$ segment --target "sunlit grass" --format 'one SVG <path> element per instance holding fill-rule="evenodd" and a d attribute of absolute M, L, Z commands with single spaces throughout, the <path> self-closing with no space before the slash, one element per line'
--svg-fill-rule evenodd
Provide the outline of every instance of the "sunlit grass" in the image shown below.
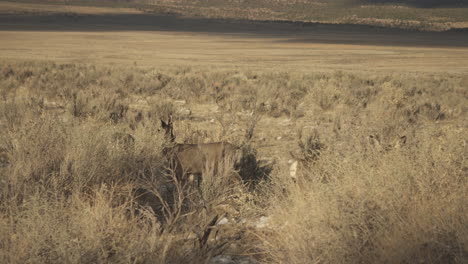
<path fill-rule="evenodd" d="M 316 73 L 213 69 L 201 71 L 194 67 L 174 67 L 170 69 L 118 67 L 40 62 L 3 62 L 0 67 L 0 262 L 11 263 L 97 263 L 181 263 L 189 259 L 194 263 L 205 263 L 219 255 L 235 256 L 267 263 L 365 263 L 394 262 L 465 263 L 468 257 L 466 148 L 467 95 L 466 76 L 444 74 L 381 74 L 370 77 L 362 74 L 340 72 Z M 160 120 L 169 114 L 174 113 L 177 141 L 188 143 L 226 141 L 242 146 L 246 171 L 235 172 L 230 161 L 224 162 L 218 170 L 207 169 L 200 190 L 178 184 L 167 170 L 167 157 L 164 150 L 168 143 L 160 129 Z M 287 164 L 289 152 L 298 153 L 299 166 L 296 177 L 291 180 Z M 258 153 L 273 160 L 273 167 L 261 167 Z M 246 142 L 248 131 L 253 132 L 253 138 Z M 224 218 L 224 225 L 210 226 Z"/>

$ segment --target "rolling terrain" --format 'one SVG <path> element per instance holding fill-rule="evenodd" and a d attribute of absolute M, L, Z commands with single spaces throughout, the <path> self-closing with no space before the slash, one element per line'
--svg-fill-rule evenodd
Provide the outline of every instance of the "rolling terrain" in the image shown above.
<path fill-rule="evenodd" d="M 331 71 L 336 70 L 380 70 L 464 72 L 466 68 L 468 35 L 463 32 L 419 32 L 351 25 L 253 22 L 239 22 L 215 19 L 189 18 L 148 14 L 132 9 L 93 8 L 87 10 L 81 6 L 71 14 L 26 14 L 22 15 L 3 13 L 0 17 L 0 26 L 2 57 L 6 59 L 31 59 L 98 63 L 131 64 L 136 63 L 143 66 L 173 65 L 177 64 L 230 67 L 239 66 L 257 68 Z M 7 10 L 11 9 L 10 5 L 6 5 Z"/>
<path fill-rule="evenodd" d="M 467 144 L 468 138 L 468 35 L 465 30 L 450 28 L 441 32 L 386 27 L 382 25 L 328 21 L 295 21 L 293 17 L 313 11 L 293 12 L 298 6 L 291 5 L 288 12 L 275 16 L 270 13 L 287 4 L 283 0 L 275 4 L 252 17 L 229 11 L 245 1 L 180 1 L 147 2 L 70 2 L 50 1 L 41 3 L 0 1 L 0 263 L 428 263 L 465 263 L 468 259 L 468 196 Z M 222 150 L 215 153 L 216 167 L 205 166 L 201 182 L 195 185 L 176 170 L 170 151 L 175 147 L 162 128 L 172 114 L 174 121 L 175 142 L 181 144 L 224 142 L 241 153 L 238 160 L 220 159 Z M 448 11 L 415 5 L 407 8 L 427 8 L 421 16 Z M 444 19 L 462 22 L 463 13 Z M 302 1 L 294 1 L 296 5 L 311 7 Z M 265 1 L 247 1 L 254 6 Z"/>

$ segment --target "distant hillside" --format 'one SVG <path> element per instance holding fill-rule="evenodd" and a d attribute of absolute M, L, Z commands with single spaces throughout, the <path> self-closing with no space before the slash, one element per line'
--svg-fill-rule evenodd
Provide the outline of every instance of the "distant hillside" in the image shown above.
<path fill-rule="evenodd" d="M 29 0 L 29 2 L 42 3 L 87 3 L 95 5 L 100 4 L 116 3 L 123 4 L 138 4 L 151 5 L 166 4 L 170 3 L 174 4 L 195 5 L 223 5 L 230 6 L 234 5 L 255 6 L 263 6 L 267 8 L 272 5 L 298 5 L 310 4 L 314 5 L 318 4 L 325 5 L 353 5 L 378 4 L 403 5 L 417 7 L 433 8 L 440 7 L 464 7 L 468 6 L 468 0 L 205 0 L 201 1 L 191 0 L 37 0 L 35 1 Z M 19 0 L 18 2 L 24 2 L 24 0 Z"/>
<path fill-rule="evenodd" d="M 201 2 L 208 3 L 214 3 L 230 5 L 237 3 L 247 5 L 252 5 L 265 4 L 265 5 L 281 3 L 290 5 L 295 4 L 320 3 L 325 4 L 396 4 L 420 7 L 445 7 L 468 6 L 468 0 L 206 0 L 202 1 L 188 0 L 36 0 L 35 3 L 68 3 L 72 2 L 93 3 L 129 3 L 144 4 L 173 3 L 177 4 L 178 3 L 191 4 L 195 5 Z"/>
<path fill-rule="evenodd" d="M 419 7 L 431 8 L 438 7 L 464 7 L 468 6 L 468 0 L 343 0 L 345 1 L 358 3 L 377 4 L 399 4 L 412 6 Z"/>
<path fill-rule="evenodd" d="M 16 0 L 21 3 L 75 5 L 136 8 L 142 11 L 146 12 L 197 17 L 261 21 L 287 21 L 317 23 L 348 24 L 358 24 L 385 27 L 427 31 L 442 31 L 459 28 L 468 28 L 468 0 L 327 0 L 205 0 L 201 1 L 189 0 L 34 0 Z"/>

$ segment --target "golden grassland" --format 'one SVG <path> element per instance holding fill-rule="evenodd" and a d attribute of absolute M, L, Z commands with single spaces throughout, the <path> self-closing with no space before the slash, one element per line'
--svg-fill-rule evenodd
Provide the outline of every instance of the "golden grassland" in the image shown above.
<path fill-rule="evenodd" d="M 466 45 L 468 38 L 466 34 L 456 34 L 430 33 L 436 35 L 423 35 L 393 32 L 384 33 L 366 30 L 346 29 L 338 30 L 326 28 L 295 33 L 287 36 L 287 31 L 298 29 L 287 27 L 282 31 L 266 35 L 233 30 L 227 33 L 209 32 L 210 25 L 203 23 L 204 32 L 193 31 L 189 28 L 173 31 L 161 29 L 144 29 L 120 28 L 114 25 L 103 26 L 102 28 L 78 24 L 77 29 L 37 27 L 33 22 L 25 26 L 12 25 L 0 32 L 0 46 L 2 58 L 9 60 L 50 60 L 62 63 L 92 63 L 98 65 L 135 65 L 145 67 L 163 66 L 168 67 L 183 65 L 206 68 L 253 69 L 264 68 L 287 71 L 314 71 L 327 72 L 339 70 L 365 72 L 372 74 L 379 72 L 433 72 L 468 73 L 468 49 Z"/>
<path fill-rule="evenodd" d="M 63 10 L 58 13 L 40 10 L 31 4 L 0 2 L 0 46 L 2 58 L 15 61 L 45 60 L 63 63 L 90 63 L 98 65 L 136 65 L 144 67 L 162 66 L 167 67 L 182 65 L 210 68 L 249 69 L 267 68 L 273 70 L 302 72 L 311 71 L 329 72 L 338 70 L 366 72 L 370 74 L 377 72 L 435 72 L 464 73 L 468 72 L 468 47 L 468 35 L 461 32 L 421 32 L 348 25 L 325 25 L 303 26 L 292 23 L 263 23 L 239 22 L 168 16 L 144 13 L 135 9 L 136 14 L 116 8 L 57 5 L 38 5 Z M 31 12 L 21 13 L 22 8 L 33 8 Z"/>
<path fill-rule="evenodd" d="M 215 256 L 226 255 L 239 259 L 269 263 L 356 263 L 397 262 L 464 263 L 467 259 L 467 127 L 467 76 L 452 74 L 382 74 L 371 77 L 355 73 L 317 73 L 223 70 L 200 70 L 194 67 L 182 67 L 171 69 L 102 66 L 37 62 L 4 62 L 1 66 L 1 138 L 2 161 L 0 188 L 0 257 L 4 263 L 89 263 L 104 262 L 161 263 L 209 263 Z M 244 166 L 237 172 L 244 181 L 231 181 L 234 172 L 228 162 L 215 174 L 207 172 L 201 187 L 203 196 L 174 182 L 170 175 L 165 177 L 166 159 L 162 150 L 168 143 L 159 129 L 160 121 L 169 113 L 174 113 L 177 141 L 191 143 L 225 140 L 242 147 Z M 301 159 L 298 174 L 291 180 L 288 168 L 289 151 Z M 230 221 L 222 225 L 210 226 L 224 217 Z M 245 140 L 247 131 L 254 131 L 252 140 Z M 124 140 L 129 133 L 135 141 Z"/>
<path fill-rule="evenodd" d="M 468 104 L 467 49 L 464 34 L 387 31 L 356 28 L 298 28 L 294 25 L 210 25 L 211 21 L 173 20 L 173 28 L 150 25 L 142 16 L 121 16 L 90 8 L 83 17 L 31 13 L 0 17 L 0 263 L 226 263 L 338 263 L 466 263 L 468 259 L 468 183 L 467 144 Z M 160 128 L 160 119 L 166 119 L 171 112 L 174 117 L 174 129 L 178 143 L 200 143 L 227 141 L 239 147 L 243 156 L 236 164 L 226 158 L 216 169 L 207 166 L 200 188 L 179 180 L 170 169 L 170 160 L 165 151 L 171 144 Z M 292 176 L 289 166 L 297 160 L 297 172 Z"/>

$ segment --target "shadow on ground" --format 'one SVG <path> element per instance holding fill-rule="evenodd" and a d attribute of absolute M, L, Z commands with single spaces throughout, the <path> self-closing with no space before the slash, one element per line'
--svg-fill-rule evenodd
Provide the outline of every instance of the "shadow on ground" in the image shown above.
<path fill-rule="evenodd" d="M 166 15 L 146 14 L 120 14 L 88 15 L 68 13 L 61 14 L 0 14 L 0 31 L 47 31 L 82 32 L 137 31 L 186 32 L 216 34 L 241 34 L 245 36 L 273 38 L 279 38 L 287 42 L 337 44 L 344 44 L 396 46 L 447 47 L 468 47 L 468 35 L 466 30 L 454 30 L 443 32 L 421 32 L 360 25 L 305 23 L 300 22 L 258 21 L 193 18 Z"/>

